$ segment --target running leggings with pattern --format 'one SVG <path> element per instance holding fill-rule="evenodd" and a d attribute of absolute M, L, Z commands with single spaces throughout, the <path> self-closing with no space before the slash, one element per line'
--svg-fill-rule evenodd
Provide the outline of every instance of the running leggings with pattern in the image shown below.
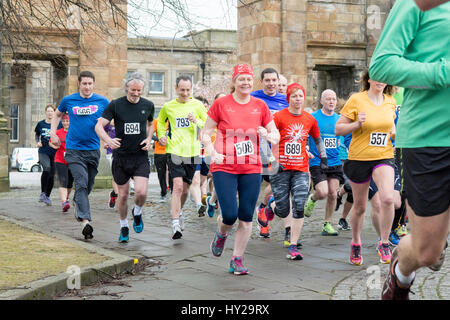
<path fill-rule="evenodd" d="M 276 205 L 275 212 L 276 215 L 282 218 L 286 218 L 289 214 L 290 210 L 290 196 L 292 193 L 292 206 L 293 218 L 299 219 L 304 217 L 304 206 L 308 195 L 309 187 L 309 174 L 305 172 L 288 170 L 286 170 L 271 176 L 270 177 L 270 181 Z"/>
<path fill-rule="evenodd" d="M 261 182 L 261 174 L 233 174 L 220 171 L 212 173 L 214 186 L 222 213 L 222 220 L 225 225 L 233 225 L 236 221 L 238 219 L 245 222 L 252 222 L 256 204 L 259 195 Z M 239 197 L 239 205 L 237 199 L 237 194 Z"/>

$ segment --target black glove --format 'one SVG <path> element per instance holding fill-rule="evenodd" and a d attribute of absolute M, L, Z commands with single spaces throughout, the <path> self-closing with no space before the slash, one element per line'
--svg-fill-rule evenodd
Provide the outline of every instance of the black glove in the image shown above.
<path fill-rule="evenodd" d="M 321 158 L 320 164 L 320 168 L 323 170 L 324 170 L 328 169 L 328 165 L 327 158 Z"/>

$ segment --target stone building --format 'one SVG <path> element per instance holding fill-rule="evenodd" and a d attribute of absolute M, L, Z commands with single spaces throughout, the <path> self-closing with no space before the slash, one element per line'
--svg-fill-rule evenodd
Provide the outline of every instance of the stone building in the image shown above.
<path fill-rule="evenodd" d="M 15 59 L 14 55 L 10 55 L 6 63 L 10 71 L 10 109 L 3 112 L 8 116 L 11 130 L 9 151 L 17 147 L 34 147 L 34 128 L 37 122 L 45 118 L 44 107 L 50 103 L 57 105 L 65 95 L 77 91 L 77 76 L 80 71 L 85 70 L 93 71 L 96 77 L 95 92 L 112 99 L 124 95 L 123 80 L 128 72 L 138 71 L 146 77 L 147 85 L 143 96 L 154 101 L 157 113 L 162 105 L 175 96 L 174 84 L 177 76 L 183 74 L 191 76 L 197 88 L 222 83 L 224 78 L 229 75 L 236 61 L 236 32 L 225 30 L 206 30 L 199 32 L 195 32 L 182 38 L 173 39 L 163 38 L 126 38 L 124 34 L 118 35 L 117 41 L 99 41 L 103 39 L 94 39 L 92 35 L 83 35 L 82 40 L 96 45 L 90 48 L 88 54 L 78 49 L 62 35 L 53 34 L 54 39 L 48 44 L 53 46 L 48 48 L 49 54 L 43 55 L 16 52 L 20 59 Z"/>
<path fill-rule="evenodd" d="M 340 98 L 346 99 L 352 91 L 359 91 L 359 86 L 355 81 L 359 75 L 369 64 L 370 59 L 393 1 L 387 0 L 244 0 L 238 2 L 238 61 L 252 64 L 257 74 L 267 67 L 273 67 L 280 71 L 291 82 L 298 82 L 305 85 L 308 105 L 317 105 L 320 93 L 326 88 L 334 89 Z"/>

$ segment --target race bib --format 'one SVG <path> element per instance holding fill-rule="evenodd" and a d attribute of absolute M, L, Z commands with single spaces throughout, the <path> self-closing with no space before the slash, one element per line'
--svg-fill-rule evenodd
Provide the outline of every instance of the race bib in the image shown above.
<path fill-rule="evenodd" d="M 245 156 L 249 155 L 254 154 L 254 149 L 253 144 L 250 140 L 246 140 L 235 144 L 236 156 L 237 157 Z"/>
<path fill-rule="evenodd" d="M 327 149 L 333 149 L 337 147 L 337 139 L 335 138 L 324 138 L 324 147 Z"/>
<path fill-rule="evenodd" d="M 79 107 L 80 106 L 73 107 L 73 114 L 78 115 L 91 115 L 96 113 L 98 109 L 98 106 L 96 105 L 89 105 L 91 106 Z"/>
<path fill-rule="evenodd" d="M 125 123 L 124 126 L 124 133 L 128 135 L 131 135 L 140 134 L 140 123 Z"/>
<path fill-rule="evenodd" d="M 386 147 L 388 143 L 389 138 L 387 133 L 372 132 L 370 135 L 370 137 L 369 146 L 384 147 Z"/>
<path fill-rule="evenodd" d="M 190 127 L 190 123 L 189 118 L 185 117 L 187 118 L 178 118 L 174 119 L 176 120 L 176 128 L 185 128 Z"/>
<path fill-rule="evenodd" d="M 297 156 L 301 155 L 301 144 L 299 143 L 285 143 L 285 145 L 284 154 L 288 156 L 289 155 Z"/>

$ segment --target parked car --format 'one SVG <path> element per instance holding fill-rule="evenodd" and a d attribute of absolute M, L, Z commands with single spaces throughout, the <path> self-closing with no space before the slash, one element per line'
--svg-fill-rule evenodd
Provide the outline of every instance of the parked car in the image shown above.
<path fill-rule="evenodd" d="M 42 172 L 42 167 L 39 163 L 38 148 L 15 148 L 12 153 L 11 158 L 11 168 L 16 168 L 20 171 L 25 172 Z"/>

